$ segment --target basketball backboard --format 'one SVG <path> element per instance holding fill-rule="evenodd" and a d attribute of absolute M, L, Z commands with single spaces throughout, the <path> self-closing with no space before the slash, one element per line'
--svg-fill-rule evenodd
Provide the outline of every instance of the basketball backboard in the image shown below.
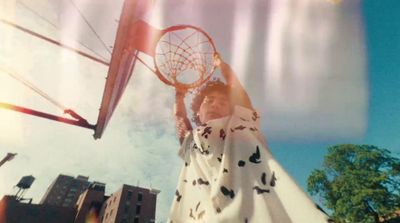
<path fill-rule="evenodd" d="M 132 25 L 139 17 L 138 13 L 141 13 L 141 9 L 140 0 L 125 0 L 122 10 L 120 18 L 109 68 L 105 87 L 97 122 L 95 129 L 94 138 L 97 139 L 101 137 L 125 89 L 132 74 L 136 61 L 135 54 L 138 52 L 129 48 L 130 30 Z"/>

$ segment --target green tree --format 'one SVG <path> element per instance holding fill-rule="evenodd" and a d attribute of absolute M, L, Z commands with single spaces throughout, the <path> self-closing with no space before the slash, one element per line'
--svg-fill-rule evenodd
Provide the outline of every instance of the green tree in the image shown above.
<path fill-rule="evenodd" d="M 380 219 L 387 218 L 400 209 L 400 160 L 392 155 L 388 150 L 369 145 L 359 145 L 346 144 L 333 146 L 328 148 L 328 154 L 324 157 L 324 161 L 322 169 L 317 169 L 312 172 L 307 181 L 307 186 L 308 190 L 312 195 L 316 195 L 321 198 L 325 206 L 333 211 L 333 217 L 337 222 L 365 223 L 380 222 Z"/>

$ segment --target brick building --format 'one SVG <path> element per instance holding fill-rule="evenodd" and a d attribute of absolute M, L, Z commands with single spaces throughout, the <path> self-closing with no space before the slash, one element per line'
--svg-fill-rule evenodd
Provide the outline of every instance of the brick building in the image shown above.
<path fill-rule="evenodd" d="M 18 201 L 15 196 L 4 196 L 0 201 L 0 223 L 64 223 L 73 223 L 75 218 L 76 213 L 76 209 L 71 207 L 61 207 L 43 204 L 37 204 L 23 203 Z"/>
<path fill-rule="evenodd" d="M 88 222 L 85 220 L 92 218 L 96 218 L 96 221 L 101 209 L 108 197 L 109 196 L 105 196 L 105 184 L 97 182 L 93 182 L 80 196 L 76 204 L 77 213 L 75 218 L 75 222 L 73 223 L 83 223 Z"/>
<path fill-rule="evenodd" d="M 155 213 L 156 201 L 157 195 L 160 191 L 152 189 L 146 189 L 127 185 L 123 185 L 121 189 L 114 193 L 107 199 L 102 207 L 99 217 L 101 223 L 112 223 L 116 222 L 121 223 L 148 223 L 155 222 Z"/>
<path fill-rule="evenodd" d="M 89 187 L 90 183 L 87 177 L 79 175 L 75 178 L 71 176 L 68 176 L 60 174 L 53 182 L 49 187 L 39 204 L 45 204 L 66 207 L 74 207 L 81 193 L 82 193 Z"/>
<path fill-rule="evenodd" d="M 98 182 L 89 182 L 87 177 L 79 176 L 75 178 L 63 175 L 59 175 L 55 181 L 51 184 L 39 204 L 24 203 L 20 201 L 14 196 L 4 196 L 0 203 L 0 223 L 25 223 L 29 222 L 52 223 L 84 223 L 88 222 L 109 223 L 146 223 L 155 222 L 156 204 L 157 195 L 160 191 L 153 189 L 149 189 L 126 185 L 123 185 L 121 189 L 109 196 L 105 195 L 105 184 Z"/>

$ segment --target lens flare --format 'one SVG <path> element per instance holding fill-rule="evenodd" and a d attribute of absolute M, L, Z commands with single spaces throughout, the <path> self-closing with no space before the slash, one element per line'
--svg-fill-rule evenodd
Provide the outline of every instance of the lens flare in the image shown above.
<path fill-rule="evenodd" d="M 100 221 L 94 209 L 91 209 L 87 216 L 86 215 L 85 223 L 100 223 Z"/>

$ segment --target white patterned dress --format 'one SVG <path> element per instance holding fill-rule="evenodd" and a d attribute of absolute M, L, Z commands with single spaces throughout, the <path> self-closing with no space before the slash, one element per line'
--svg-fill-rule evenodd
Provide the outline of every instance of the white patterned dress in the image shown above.
<path fill-rule="evenodd" d="M 179 153 L 185 163 L 181 171 L 169 218 L 168 223 L 188 223 L 192 222 L 221 223 L 317 223 L 327 222 L 327 216 L 320 211 L 312 201 L 282 168 L 272 156 L 267 147 L 260 132 L 258 113 L 243 107 L 236 106 L 233 115 L 226 117 L 209 121 L 206 125 L 200 126 L 186 136 Z"/>

